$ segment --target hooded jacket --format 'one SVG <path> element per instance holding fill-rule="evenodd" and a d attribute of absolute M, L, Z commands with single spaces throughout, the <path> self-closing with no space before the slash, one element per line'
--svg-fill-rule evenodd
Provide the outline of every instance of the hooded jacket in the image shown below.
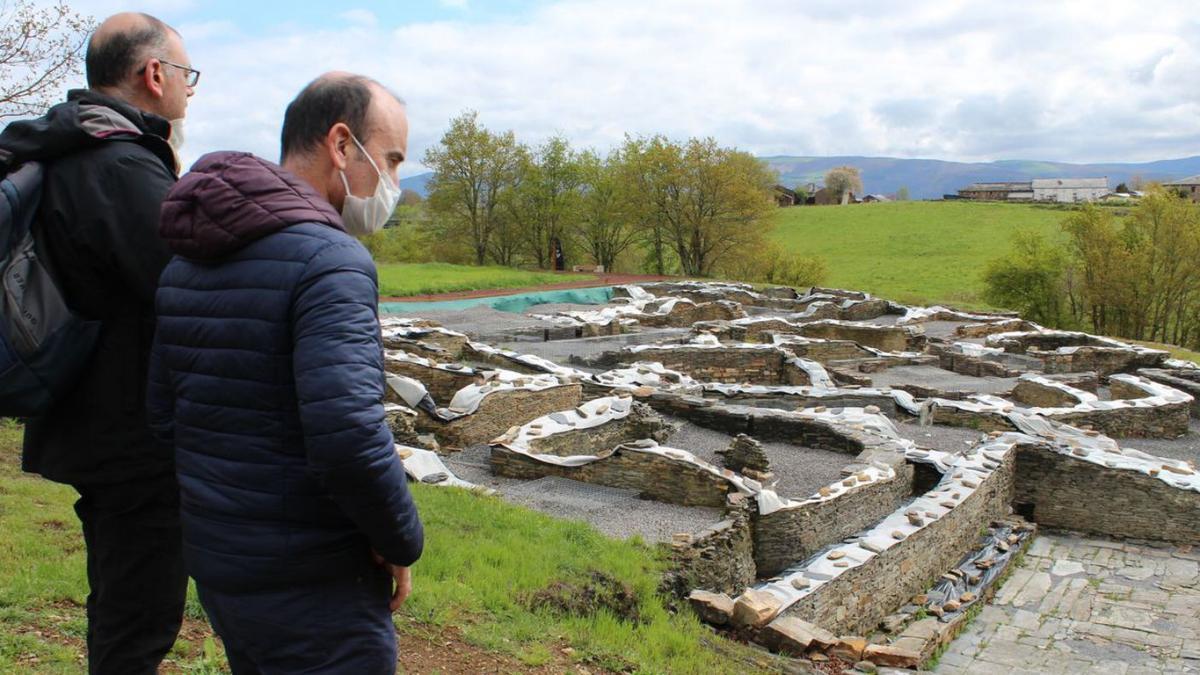
<path fill-rule="evenodd" d="M 173 445 L 180 488 L 185 562 L 199 585 L 228 592 L 317 583 L 361 571 L 373 548 L 392 564 L 409 565 L 421 555 L 424 535 L 383 410 L 385 379 L 377 306 L 376 266 L 364 247 L 344 231 L 339 214 L 306 183 L 273 163 L 243 153 L 213 153 L 200 159 L 169 194 L 163 206 L 161 235 L 177 255 L 163 273 L 157 295 L 158 323 L 151 363 L 148 401 L 151 425 L 158 437 Z"/>
<path fill-rule="evenodd" d="M 33 228 L 40 252 L 56 278 L 69 306 L 83 317 L 101 322 L 98 343 L 76 387 L 47 414 L 26 421 L 23 468 L 52 480 L 79 485 L 123 482 L 172 472 L 170 449 L 155 442 L 146 425 L 144 400 L 147 363 L 154 325 L 153 300 L 158 277 L 171 255 L 157 234 L 161 201 L 176 180 L 176 159 L 166 140 L 171 130 L 167 120 L 90 90 L 70 91 L 67 102 L 52 107 L 44 117 L 10 123 L 0 134 L 0 165 L 13 166 L 31 160 L 46 164 L 42 201 Z"/>

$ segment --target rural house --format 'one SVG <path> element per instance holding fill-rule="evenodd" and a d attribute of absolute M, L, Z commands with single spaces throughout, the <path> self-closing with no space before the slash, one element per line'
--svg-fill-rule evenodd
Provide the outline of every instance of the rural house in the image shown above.
<path fill-rule="evenodd" d="M 1190 176 L 1177 181 L 1167 182 L 1162 185 L 1179 193 L 1194 202 L 1200 202 L 1200 175 Z"/>
<path fill-rule="evenodd" d="M 773 196 L 778 206 L 783 207 L 794 206 L 797 202 L 797 195 L 795 191 L 781 185 L 775 185 L 773 189 Z"/>

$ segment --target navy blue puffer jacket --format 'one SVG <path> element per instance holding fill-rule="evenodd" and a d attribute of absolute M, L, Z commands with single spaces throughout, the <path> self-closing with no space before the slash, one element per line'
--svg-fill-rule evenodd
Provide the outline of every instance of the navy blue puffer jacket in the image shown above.
<path fill-rule="evenodd" d="M 381 407 L 385 384 L 377 309 L 377 282 L 374 264 L 364 247 L 344 232 L 338 213 L 303 181 L 278 166 L 246 153 L 216 153 L 203 157 L 168 195 L 163 207 L 162 236 L 177 255 L 163 272 L 156 298 L 157 328 L 151 358 L 148 403 L 152 430 L 174 446 L 181 495 L 185 558 L 189 572 L 199 584 L 229 592 L 316 583 L 359 571 L 373 548 L 392 564 L 409 565 L 421 555 L 424 533 Z"/>

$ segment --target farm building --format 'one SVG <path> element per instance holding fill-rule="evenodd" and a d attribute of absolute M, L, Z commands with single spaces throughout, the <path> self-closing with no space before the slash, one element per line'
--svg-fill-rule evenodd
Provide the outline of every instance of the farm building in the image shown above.
<path fill-rule="evenodd" d="M 1005 201 L 1028 200 L 1033 198 L 1031 183 L 1027 182 L 989 182 L 973 183 L 958 191 L 958 196 L 963 199 L 967 199 L 987 201 Z"/>
<path fill-rule="evenodd" d="M 868 194 L 861 199 L 863 203 L 889 202 L 894 201 L 885 195 L 881 194 Z"/>
<path fill-rule="evenodd" d="M 1193 202 L 1200 202 L 1200 174 L 1175 181 L 1163 183 L 1166 188 L 1179 192 L 1184 195 Z"/>
<path fill-rule="evenodd" d="M 1032 180 L 1033 199 L 1037 201 L 1050 202 L 1065 202 L 1069 203 L 1091 201 L 1098 199 L 1109 193 L 1108 182 L 1106 176 L 1101 178 L 1064 178 L 1036 179 Z"/>
<path fill-rule="evenodd" d="M 775 185 L 773 189 L 773 196 L 778 206 L 783 207 L 793 206 L 797 204 L 797 193 L 793 190 L 781 185 Z"/>

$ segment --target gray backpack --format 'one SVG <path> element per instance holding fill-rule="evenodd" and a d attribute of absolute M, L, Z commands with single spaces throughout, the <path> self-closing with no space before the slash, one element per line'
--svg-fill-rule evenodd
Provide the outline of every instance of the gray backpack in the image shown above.
<path fill-rule="evenodd" d="M 27 162 L 11 170 L 0 156 L 0 417 L 31 417 L 45 413 L 73 387 L 87 363 L 97 341 L 101 322 L 85 320 L 70 310 L 44 258 L 40 256 L 34 230 L 45 169 L 39 162 Z"/>

